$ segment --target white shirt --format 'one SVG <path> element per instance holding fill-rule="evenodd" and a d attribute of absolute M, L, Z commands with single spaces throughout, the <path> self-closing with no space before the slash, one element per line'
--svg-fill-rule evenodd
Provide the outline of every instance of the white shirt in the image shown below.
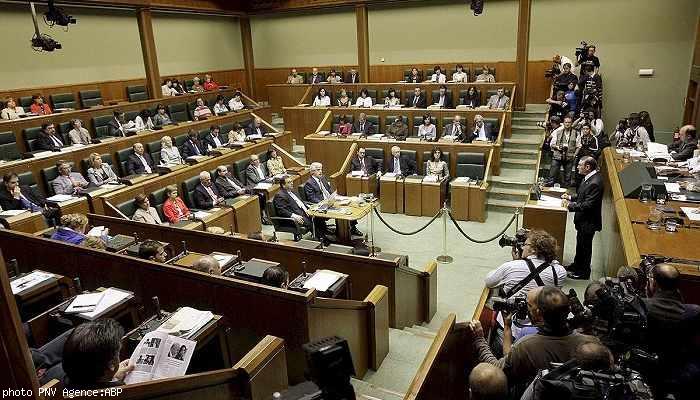
<path fill-rule="evenodd" d="M 237 111 L 243 109 L 245 106 L 243 102 L 239 100 L 237 102 L 235 98 L 232 98 L 229 102 L 229 109 L 235 111 Z"/>
<path fill-rule="evenodd" d="M 485 287 L 492 288 L 502 286 L 503 290 L 507 292 L 523 279 L 530 274 L 530 270 L 524 260 L 513 260 L 505 263 L 496 269 L 488 273 L 485 279 Z M 566 270 L 555 260 L 545 270 L 540 273 L 540 277 L 545 285 L 549 285 L 554 286 L 554 277 L 551 266 L 553 265 L 557 278 L 557 287 L 562 287 L 567 275 Z M 514 296 L 524 296 L 531 290 L 538 286 L 534 278 L 524 286 L 521 290 L 514 294 Z M 532 261 L 535 268 L 539 267 L 544 261 L 533 255 L 527 257 Z"/>
<path fill-rule="evenodd" d="M 585 176 L 583 180 L 584 182 L 588 180 L 591 177 L 598 171 L 594 170 L 592 171 L 586 175 Z"/>
<path fill-rule="evenodd" d="M 137 115 L 134 120 L 135 125 L 135 129 L 138 131 L 142 131 L 148 129 L 153 129 L 153 123 L 150 117 L 149 116 L 145 122 L 142 117 Z"/>
<path fill-rule="evenodd" d="M 239 191 L 242 189 L 239 185 L 238 185 L 232 180 L 228 177 L 226 177 L 226 180 L 233 186 L 234 190 Z"/>
<path fill-rule="evenodd" d="M 321 189 L 321 190 L 324 200 L 329 198 L 330 194 L 323 183 L 318 177 L 314 176 L 313 177 Z"/>
<path fill-rule="evenodd" d="M 319 98 L 320 97 L 316 96 L 313 103 L 313 106 L 330 106 L 331 104 L 330 97 L 326 95 L 326 96 Z"/>
<path fill-rule="evenodd" d="M 177 93 L 177 91 L 173 88 L 166 85 L 163 85 L 162 88 L 162 92 L 163 96 L 175 96 Z"/>
<path fill-rule="evenodd" d="M 436 129 L 434 124 L 427 125 L 423 124 L 422 123 L 419 127 L 418 132 L 418 136 L 427 139 L 433 140 L 436 136 Z"/>
<path fill-rule="evenodd" d="M 467 74 L 464 72 L 454 72 L 452 76 L 452 80 L 455 82 L 467 82 Z"/>
<path fill-rule="evenodd" d="M 292 199 L 296 202 L 299 207 L 305 211 L 308 211 L 308 207 L 299 199 L 293 191 L 288 191 L 289 194 Z"/>
<path fill-rule="evenodd" d="M 438 106 L 443 107 L 446 99 L 446 95 L 440 95 L 437 104 Z"/>
<path fill-rule="evenodd" d="M 400 160 L 400 156 L 398 157 L 393 157 L 394 168 L 394 172 L 396 175 L 400 175 L 401 173 Z"/>
<path fill-rule="evenodd" d="M 260 164 L 256 167 L 255 168 L 260 178 L 264 180 L 265 179 L 265 175 L 263 170 L 262 169 L 261 164 Z"/>
<path fill-rule="evenodd" d="M 360 96 L 360 97 L 357 98 L 356 102 L 356 106 L 359 107 L 372 107 L 372 98 L 370 97 L 369 96 L 364 98 Z"/>
<path fill-rule="evenodd" d="M 488 141 L 488 139 L 486 136 L 485 131 L 483 123 L 479 129 L 475 129 L 475 133 L 477 133 L 477 138 L 476 136 L 475 140 L 482 141 Z"/>
<path fill-rule="evenodd" d="M 224 104 L 222 104 L 216 103 L 213 108 L 215 115 L 219 115 L 220 114 L 229 112 L 229 108 Z"/>
<path fill-rule="evenodd" d="M 220 140 L 218 135 L 216 136 L 212 135 L 212 138 L 214 142 L 215 143 L 217 148 L 222 146 L 222 144 Z M 208 143 L 208 148 L 211 149 L 211 145 L 209 144 Z"/>
<path fill-rule="evenodd" d="M 446 75 L 442 73 L 438 74 L 440 75 L 434 73 L 431 77 L 431 82 L 444 83 L 446 83 Z"/>

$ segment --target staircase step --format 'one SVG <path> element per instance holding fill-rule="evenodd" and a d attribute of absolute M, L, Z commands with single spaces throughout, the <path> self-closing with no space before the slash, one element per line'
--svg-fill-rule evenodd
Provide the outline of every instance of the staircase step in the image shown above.
<path fill-rule="evenodd" d="M 431 333 L 421 329 L 419 329 L 414 326 L 415 327 L 405 327 L 403 330 L 417 336 L 423 337 L 431 339 L 434 339 L 436 335 L 435 333 Z"/>
<path fill-rule="evenodd" d="M 504 200 L 500 199 L 487 199 L 487 204 L 489 207 L 493 206 L 494 207 L 498 207 L 513 208 L 513 209 L 522 207 L 524 205 L 525 201 Z"/>
<path fill-rule="evenodd" d="M 501 182 L 514 182 L 523 184 L 527 184 L 532 185 L 535 181 L 535 171 L 527 169 L 510 168 L 505 167 L 501 169 L 501 174 L 498 176 L 491 176 L 489 180 L 493 181 L 495 180 Z"/>
<path fill-rule="evenodd" d="M 512 125 L 511 130 L 514 134 L 514 132 L 523 131 L 533 131 L 541 134 L 545 131 L 543 129 L 535 125 L 531 126 L 527 125 Z"/>
<path fill-rule="evenodd" d="M 357 399 L 370 400 L 402 400 L 406 393 L 401 393 L 378 386 L 368 382 L 351 377 L 351 383 L 355 391 Z"/>
<path fill-rule="evenodd" d="M 537 164 L 537 160 L 535 159 L 509 158 L 511 157 L 502 157 L 501 160 L 501 164 L 507 163 L 510 164 L 520 165 L 527 166 L 534 166 Z"/>
<path fill-rule="evenodd" d="M 506 147 L 501 150 L 501 154 L 516 154 L 527 155 L 538 156 L 540 152 L 538 150 L 532 149 L 509 148 Z"/>
<path fill-rule="evenodd" d="M 529 190 L 525 189 L 520 189 L 500 187 L 491 187 L 488 191 L 489 195 L 492 194 L 498 194 L 516 196 L 529 196 Z"/>

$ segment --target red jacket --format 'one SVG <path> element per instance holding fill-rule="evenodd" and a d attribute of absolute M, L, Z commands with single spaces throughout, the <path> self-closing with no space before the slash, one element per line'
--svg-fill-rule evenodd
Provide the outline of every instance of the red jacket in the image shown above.
<path fill-rule="evenodd" d="M 47 115 L 52 114 L 52 111 L 48 104 L 43 103 L 45 104 L 40 105 L 33 102 L 30 106 L 30 111 L 35 114 L 42 115 Z"/>
<path fill-rule="evenodd" d="M 164 202 L 163 207 L 163 213 L 170 223 L 176 223 L 189 216 L 190 212 L 188 208 L 184 203 L 181 198 L 177 197 L 175 201 L 168 199 Z M 176 202 L 179 208 L 179 212 L 175 205 Z"/>
<path fill-rule="evenodd" d="M 204 83 L 204 89 L 208 91 L 212 91 L 217 90 L 219 89 L 219 85 L 215 82 L 212 79 L 212 81 Z"/>

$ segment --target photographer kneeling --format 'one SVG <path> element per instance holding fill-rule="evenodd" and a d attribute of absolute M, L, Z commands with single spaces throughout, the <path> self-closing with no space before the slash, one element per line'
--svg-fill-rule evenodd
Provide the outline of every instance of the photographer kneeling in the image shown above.
<path fill-rule="evenodd" d="M 508 261 L 489 273 L 485 279 L 485 287 L 494 288 L 500 287 L 500 297 L 506 299 L 526 296 L 529 291 L 540 286 L 549 286 L 562 287 L 566 278 L 566 270 L 556 261 L 557 243 L 556 239 L 546 232 L 541 230 L 532 230 L 528 232 L 521 229 L 512 241 L 515 241 L 512 252 L 513 261 Z M 503 316 L 499 313 L 497 317 L 497 324 L 492 347 L 495 355 L 502 355 L 500 350 L 504 325 Z M 522 328 L 531 325 L 527 318 L 520 320 L 516 318 L 513 328 L 513 339 L 517 340 L 523 335 Z"/>

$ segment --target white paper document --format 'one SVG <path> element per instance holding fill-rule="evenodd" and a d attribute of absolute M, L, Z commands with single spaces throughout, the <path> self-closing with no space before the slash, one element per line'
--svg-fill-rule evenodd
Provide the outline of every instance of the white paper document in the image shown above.
<path fill-rule="evenodd" d="M 665 187 L 667 192 L 672 193 L 680 193 L 680 186 L 678 183 L 672 182 L 664 182 Z"/>
<path fill-rule="evenodd" d="M 271 188 L 273 184 L 272 183 L 264 182 L 259 182 L 259 183 L 255 185 L 254 189 L 265 190 L 269 189 Z"/>
<path fill-rule="evenodd" d="M 700 208 L 688 207 L 680 207 L 681 209 L 691 222 L 696 222 L 700 221 Z"/>
<path fill-rule="evenodd" d="M 70 200 L 74 198 L 72 195 L 60 194 L 46 198 L 48 199 L 45 200 L 52 202 L 61 202 Z"/>
<path fill-rule="evenodd" d="M 206 324 L 213 319 L 213 314 L 209 311 L 202 311 L 188 307 L 183 307 L 174 314 L 158 328 L 158 331 L 177 336 L 187 338 L 194 334 Z"/>
<path fill-rule="evenodd" d="M 47 280 L 51 279 L 55 277 L 53 274 L 41 271 L 34 271 L 26 275 L 15 279 L 10 282 L 11 286 L 12 293 L 16 294 L 28 289 L 34 287 L 43 282 Z"/>
<path fill-rule="evenodd" d="M 108 229 L 103 226 L 97 226 L 90 229 L 90 230 L 87 234 L 87 236 L 97 237 L 101 237 L 107 234 L 108 233 Z"/>
<path fill-rule="evenodd" d="M 16 216 L 26 212 L 29 212 L 29 210 L 20 209 L 18 210 L 5 210 L 1 212 L 0 211 L 0 216 L 10 217 L 12 216 Z"/>
<path fill-rule="evenodd" d="M 319 291 L 326 291 L 344 275 L 334 271 L 326 270 L 317 270 L 312 277 L 307 280 L 304 284 L 304 289 L 309 289 L 313 288 Z"/>
<path fill-rule="evenodd" d="M 102 292 L 103 296 L 101 300 L 98 304 L 93 311 L 80 313 L 79 316 L 91 320 L 98 318 L 103 313 L 107 311 L 111 307 L 119 303 L 132 295 L 130 292 L 120 290 L 113 288 L 108 288 Z"/>
<path fill-rule="evenodd" d="M 363 176 L 363 171 L 359 170 L 360 171 L 351 171 L 351 176 L 355 177 L 356 176 Z"/>
<path fill-rule="evenodd" d="M 94 311 L 98 304 L 100 303 L 104 296 L 104 292 L 97 292 L 93 293 L 80 294 L 74 298 L 74 299 L 68 307 L 64 312 L 67 313 L 78 313 L 89 312 Z"/>
<path fill-rule="evenodd" d="M 210 215 L 208 212 L 200 211 L 198 211 L 193 214 L 195 218 L 200 220 L 206 218 Z"/>
<path fill-rule="evenodd" d="M 453 182 L 458 183 L 467 183 L 471 180 L 470 179 L 469 177 L 458 177 L 454 179 Z"/>
<path fill-rule="evenodd" d="M 537 201 L 537 205 L 551 207 L 562 207 L 562 199 L 560 198 L 545 195 L 541 195 L 540 199 Z"/>
<path fill-rule="evenodd" d="M 197 342 L 177 337 L 158 331 L 154 331 L 145 335 L 132 354 L 129 362 L 136 367 L 125 378 L 125 384 L 131 384 L 165 378 L 177 377 L 185 375 Z"/>

